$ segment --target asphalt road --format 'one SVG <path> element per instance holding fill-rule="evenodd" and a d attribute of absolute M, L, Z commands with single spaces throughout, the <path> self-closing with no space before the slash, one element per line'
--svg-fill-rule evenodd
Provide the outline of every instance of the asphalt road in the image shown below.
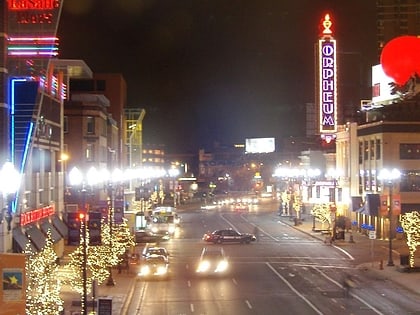
<path fill-rule="evenodd" d="M 367 314 L 418 314 L 419 296 L 393 283 L 368 277 L 355 267 L 366 255 L 358 252 L 352 253 L 326 244 L 292 227 L 277 216 L 270 205 L 260 205 L 247 214 L 234 213 L 227 208 L 203 211 L 199 209 L 192 209 L 182 213 L 182 224 L 174 237 L 161 245 L 167 248 L 170 254 L 170 277 L 166 280 L 138 280 L 129 305 L 128 314 L 156 315 L 177 314 L 207 314 L 211 315 L 226 314 Z M 221 277 L 201 277 L 194 272 L 201 250 L 204 246 L 221 246 L 202 242 L 201 237 L 207 231 L 229 227 L 234 228 L 241 232 L 253 232 L 256 225 L 259 230 L 259 241 L 251 244 L 222 244 L 230 262 L 229 273 Z M 347 298 L 342 286 L 347 275 L 351 275 L 355 285 Z"/>

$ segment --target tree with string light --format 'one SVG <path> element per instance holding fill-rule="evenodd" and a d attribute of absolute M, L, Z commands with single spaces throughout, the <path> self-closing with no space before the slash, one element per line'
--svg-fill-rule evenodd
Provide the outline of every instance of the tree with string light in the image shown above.
<path fill-rule="evenodd" d="M 330 204 L 326 203 L 321 203 L 323 204 L 317 204 L 312 208 L 311 213 L 316 219 L 317 220 L 323 224 L 328 223 L 330 228 L 332 222 L 331 217 L 331 208 Z"/>
<path fill-rule="evenodd" d="M 420 245 L 420 212 L 416 211 L 406 213 L 401 216 L 401 224 L 407 237 L 407 244 L 409 248 L 410 255 L 409 260 L 409 264 L 411 268 L 414 267 L 414 255 L 417 249 L 417 246 Z"/>
<path fill-rule="evenodd" d="M 124 253 L 131 247 L 135 245 L 134 238 L 131 234 L 126 220 L 124 219 L 122 224 L 116 224 L 112 226 L 113 232 L 109 234 L 109 225 L 102 222 L 101 227 L 101 235 L 102 245 L 93 246 L 89 246 L 89 231 L 86 232 L 87 257 L 87 261 L 86 265 L 87 269 L 87 293 L 90 293 L 93 281 L 96 280 L 98 285 L 103 283 L 109 276 L 109 267 L 115 267 L 122 261 Z M 83 263 L 81 258 L 83 249 L 83 238 L 81 238 L 81 244 L 77 247 L 75 251 L 69 254 L 70 262 L 65 266 L 69 271 L 66 275 L 66 283 L 70 285 L 72 289 L 81 294 L 83 293 L 82 273 Z M 109 245 L 111 242 L 112 246 Z"/>
<path fill-rule="evenodd" d="M 43 249 L 38 253 L 33 253 L 28 245 L 25 251 L 27 255 L 25 270 L 26 269 L 27 284 L 26 293 L 26 314 L 31 315 L 45 314 L 46 315 L 55 315 L 60 313 L 63 309 L 63 301 L 59 296 L 61 287 L 61 283 L 58 279 L 58 266 L 57 261 L 58 257 L 53 248 L 53 244 L 50 231 L 48 231 L 47 236 L 46 243 Z"/>

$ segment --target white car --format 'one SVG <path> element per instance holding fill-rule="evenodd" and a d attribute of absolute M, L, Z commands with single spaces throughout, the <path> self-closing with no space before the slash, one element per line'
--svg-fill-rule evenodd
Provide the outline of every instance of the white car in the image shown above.
<path fill-rule="evenodd" d="M 156 255 L 164 257 L 167 263 L 169 263 L 169 253 L 166 248 L 162 247 L 154 247 L 146 246 L 143 250 L 142 255 L 144 259 L 146 259 L 151 256 L 154 255 Z"/>
<path fill-rule="evenodd" d="M 224 252 L 223 248 L 203 248 L 197 267 L 196 271 L 198 274 L 211 275 L 219 275 L 224 274 L 228 271 L 229 263 L 227 258 Z"/>
<path fill-rule="evenodd" d="M 142 262 L 140 268 L 140 272 L 137 274 L 141 277 L 145 278 L 149 277 L 166 278 L 168 277 L 169 268 L 169 264 L 167 259 L 164 257 L 165 256 L 152 254 L 152 255 L 146 257 L 146 259 Z"/>

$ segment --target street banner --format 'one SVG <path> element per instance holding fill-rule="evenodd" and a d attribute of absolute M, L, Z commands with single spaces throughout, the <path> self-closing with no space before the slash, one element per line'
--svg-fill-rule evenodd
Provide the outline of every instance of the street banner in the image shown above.
<path fill-rule="evenodd" d="M 380 216 L 388 216 L 388 195 L 381 195 L 380 198 Z"/>
<path fill-rule="evenodd" d="M 401 213 L 401 198 L 400 194 L 393 194 L 392 197 L 392 215 L 397 216 L 399 216 Z"/>
<path fill-rule="evenodd" d="M 2 284 L 0 287 L 0 315 L 8 315 L 25 314 L 26 298 L 25 268 L 25 254 L 7 253 L 0 253 L 0 271 L 2 279 Z"/>

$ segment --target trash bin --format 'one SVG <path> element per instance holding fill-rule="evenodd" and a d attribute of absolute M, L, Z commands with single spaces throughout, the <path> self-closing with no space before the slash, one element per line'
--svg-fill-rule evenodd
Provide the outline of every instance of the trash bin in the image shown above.
<path fill-rule="evenodd" d="M 409 255 L 400 255 L 400 265 L 404 266 L 408 266 L 409 264 Z"/>
<path fill-rule="evenodd" d="M 337 240 L 344 240 L 345 238 L 345 232 L 343 231 L 337 231 L 335 237 Z"/>

